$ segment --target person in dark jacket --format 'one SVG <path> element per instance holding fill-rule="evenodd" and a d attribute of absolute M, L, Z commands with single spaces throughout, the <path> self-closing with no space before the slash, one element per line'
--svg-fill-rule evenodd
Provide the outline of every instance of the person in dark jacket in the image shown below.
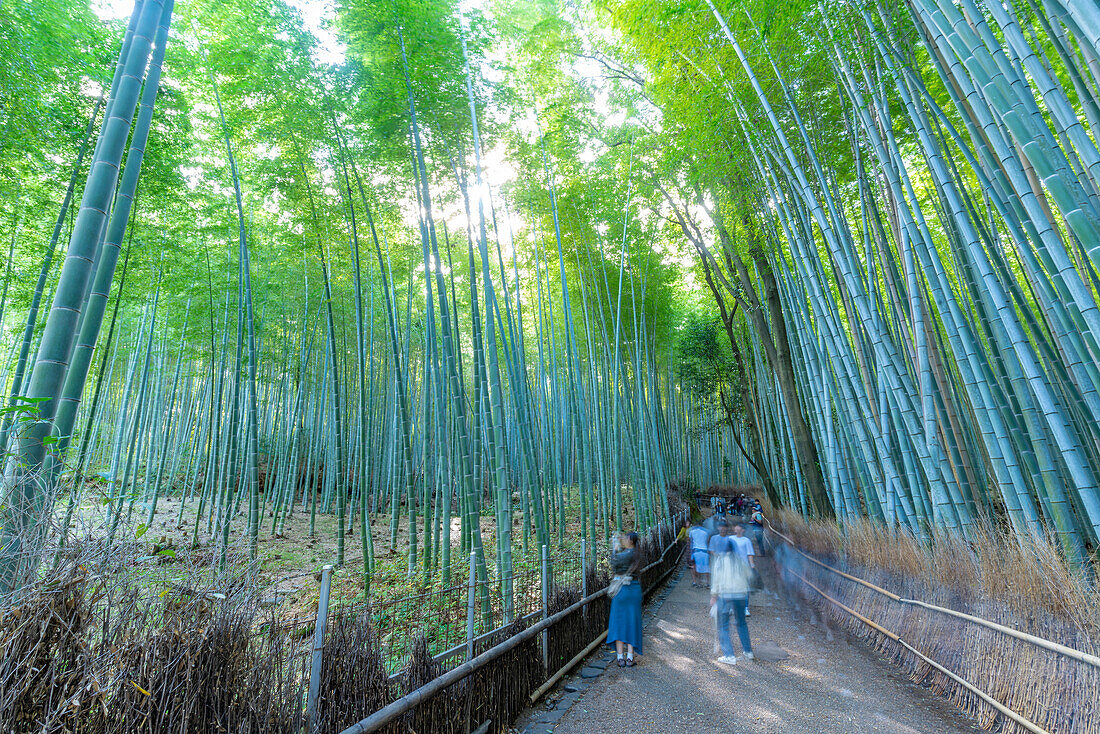
<path fill-rule="evenodd" d="M 614 575 L 608 592 L 611 597 L 607 643 L 615 645 L 618 667 L 633 667 L 635 663 L 634 656 L 642 654 L 642 618 L 641 555 L 638 546 L 638 533 L 630 532 L 620 535 L 621 549 L 612 556 L 610 564 Z"/>
<path fill-rule="evenodd" d="M 762 506 L 757 502 L 753 507 L 751 512 L 750 519 L 752 534 L 752 540 L 754 540 L 762 555 L 766 555 L 766 549 L 764 543 L 765 538 L 764 533 L 764 525 L 766 521 L 762 511 Z"/>

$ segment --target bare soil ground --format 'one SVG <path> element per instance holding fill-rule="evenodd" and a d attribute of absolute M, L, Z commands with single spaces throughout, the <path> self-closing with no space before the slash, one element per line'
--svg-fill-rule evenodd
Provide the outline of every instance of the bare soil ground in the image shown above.
<path fill-rule="evenodd" d="M 263 509 L 257 543 L 255 579 L 265 596 L 278 606 L 283 619 L 311 619 L 316 610 L 319 573 L 325 564 L 337 564 L 337 519 L 334 514 L 318 512 L 312 522 L 308 508 L 295 507 L 278 534 L 272 532 L 273 516 L 271 508 Z M 159 499 L 152 523 L 145 527 L 149 506 L 139 501 L 117 529 L 116 540 L 142 546 L 150 581 L 199 585 L 213 576 L 220 550 L 219 539 L 209 532 L 205 513 L 195 535 L 195 521 L 199 501 L 167 496 Z M 420 593 L 425 588 L 421 573 L 409 574 L 409 517 L 401 515 L 395 541 L 391 542 L 390 515 L 378 514 L 370 521 L 375 561 L 371 582 L 372 598 L 396 598 Z M 360 524 L 350 520 L 344 539 L 345 551 L 344 565 L 335 573 L 332 593 L 333 605 L 363 598 L 363 550 Z M 84 500 L 74 517 L 71 531 L 74 539 L 105 537 L 108 519 L 100 485 L 88 484 Z M 230 524 L 229 566 L 238 570 L 249 567 L 247 536 L 247 504 L 243 505 Z M 485 507 L 480 522 L 487 557 L 492 558 L 496 531 L 492 508 Z M 573 520 L 566 525 L 563 540 L 566 546 L 579 542 L 579 510 L 567 504 L 566 515 Z M 522 563 L 522 515 L 517 511 L 513 521 L 513 556 L 516 563 Z M 452 516 L 450 531 L 453 563 L 462 564 L 460 545 L 460 519 Z M 628 523 L 633 515 L 630 493 L 624 491 L 624 515 Z M 418 543 L 423 544 L 423 516 L 417 522 Z M 537 563 L 538 551 L 531 547 L 526 560 Z M 64 514 L 64 502 L 60 503 L 59 514 Z"/>

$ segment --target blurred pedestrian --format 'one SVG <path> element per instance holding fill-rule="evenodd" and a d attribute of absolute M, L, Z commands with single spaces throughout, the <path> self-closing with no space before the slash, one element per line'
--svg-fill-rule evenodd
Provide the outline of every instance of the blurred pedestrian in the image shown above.
<path fill-rule="evenodd" d="M 674 542 L 678 542 L 686 540 L 688 531 L 691 526 L 690 522 L 686 517 L 681 521 L 679 529 Z"/>
<path fill-rule="evenodd" d="M 633 667 L 635 663 L 635 654 L 642 655 L 642 602 L 643 596 L 640 577 L 641 565 L 641 555 L 638 547 L 639 537 L 635 531 L 619 535 L 620 550 L 613 554 L 610 565 L 614 575 L 607 592 L 611 599 L 607 639 L 607 643 L 615 645 L 618 667 Z"/>
<path fill-rule="evenodd" d="M 753 539 L 760 550 L 760 555 L 766 555 L 764 544 L 764 525 L 766 521 L 762 512 L 762 507 L 759 502 L 756 502 L 752 509 L 750 517 L 750 523 L 752 527 Z"/>
<path fill-rule="evenodd" d="M 759 577 L 755 563 L 756 554 L 752 540 L 745 536 L 745 526 L 739 522 L 733 524 L 730 538 L 731 544 L 736 552 L 740 555 L 750 568 L 750 593 L 755 588 L 759 588 L 758 583 Z M 751 612 L 748 607 L 748 599 L 746 598 L 745 617 L 751 616 Z"/>
<path fill-rule="evenodd" d="M 735 522 L 732 527 L 732 535 L 730 539 L 734 550 L 738 552 L 751 569 L 755 569 L 755 552 L 753 542 L 747 537 L 745 537 L 745 528 L 742 522 Z"/>
<path fill-rule="evenodd" d="M 754 658 L 747 625 L 746 615 L 751 575 L 751 570 L 741 553 L 736 551 L 732 539 L 727 535 L 719 539 L 712 539 L 712 547 L 724 551 L 714 556 L 711 578 L 711 598 L 712 612 L 716 619 L 718 643 L 722 654 L 718 659 L 719 663 L 731 665 L 736 663 L 730 632 L 731 617 L 736 625 L 744 656 L 749 659 Z"/>
<path fill-rule="evenodd" d="M 693 586 L 708 586 L 709 580 L 706 576 L 709 572 L 708 542 L 710 534 L 705 528 L 697 524 L 688 531 L 688 536 L 691 546 L 690 552 Z"/>

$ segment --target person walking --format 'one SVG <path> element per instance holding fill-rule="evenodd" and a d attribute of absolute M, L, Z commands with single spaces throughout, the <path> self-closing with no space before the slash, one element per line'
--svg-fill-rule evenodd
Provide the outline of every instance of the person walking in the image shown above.
<path fill-rule="evenodd" d="M 716 512 L 704 518 L 700 524 L 708 532 L 708 538 L 718 533 L 718 522 L 721 518 Z"/>
<path fill-rule="evenodd" d="M 735 522 L 732 527 L 733 532 L 730 540 L 734 550 L 738 552 L 751 569 L 755 569 L 755 552 L 754 545 L 751 539 L 745 536 L 745 528 L 742 522 Z"/>
<path fill-rule="evenodd" d="M 762 507 L 759 502 L 755 502 L 751 509 L 749 517 L 750 526 L 747 529 L 751 532 L 751 537 L 758 549 L 758 554 L 763 556 L 768 555 L 767 549 L 765 545 L 765 539 L 764 526 L 766 521 L 762 511 Z"/>
<path fill-rule="evenodd" d="M 690 560 L 693 581 L 692 585 L 696 587 L 708 585 L 709 581 L 706 577 L 709 572 L 708 542 L 710 535 L 706 528 L 696 523 L 688 532 L 688 537 L 691 543 Z"/>
<path fill-rule="evenodd" d="M 735 552 L 740 555 L 750 568 L 750 595 L 753 588 L 757 588 L 755 584 L 757 573 L 755 563 L 755 558 L 756 554 L 752 540 L 745 536 L 745 527 L 743 523 L 738 522 L 733 524 L 732 529 L 733 532 L 729 539 Z M 748 607 L 748 600 L 746 597 L 746 602 L 745 617 L 751 616 L 751 612 Z"/>
<path fill-rule="evenodd" d="M 718 641 L 721 655 L 716 662 L 729 665 L 735 664 L 737 660 L 734 651 L 730 634 L 731 615 L 736 625 L 744 656 L 750 660 L 754 657 L 748 630 L 746 616 L 751 574 L 751 570 L 729 535 L 729 525 L 719 527 L 726 533 L 711 540 L 711 547 L 715 550 L 711 578 L 711 604 L 715 609 Z"/>
<path fill-rule="evenodd" d="M 717 534 L 710 537 L 707 548 L 712 564 L 716 557 L 726 553 L 734 552 L 736 548 L 730 535 L 731 531 L 731 524 L 724 518 L 719 520 L 717 527 Z"/>
<path fill-rule="evenodd" d="M 639 537 L 635 531 L 619 535 L 620 550 L 612 556 L 610 566 L 614 575 L 608 589 L 608 594 L 611 598 L 607 638 L 607 643 L 615 645 L 618 667 L 633 667 L 635 663 L 635 654 L 642 655 L 642 603 L 643 595 L 640 576 L 641 566 L 641 556 L 638 546 Z"/>
<path fill-rule="evenodd" d="M 710 536 L 708 543 L 708 558 L 712 571 L 716 560 L 727 554 L 735 551 L 730 534 L 731 527 L 727 519 L 723 518 L 716 522 L 715 533 Z M 712 604 L 710 613 L 715 625 L 715 639 L 714 650 L 716 655 L 722 654 L 718 639 L 718 627 L 717 606 Z"/>

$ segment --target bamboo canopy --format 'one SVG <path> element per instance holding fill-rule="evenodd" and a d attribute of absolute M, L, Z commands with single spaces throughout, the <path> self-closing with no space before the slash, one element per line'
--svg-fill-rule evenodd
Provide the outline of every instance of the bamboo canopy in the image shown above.
<path fill-rule="evenodd" d="M 938 527 L 970 538 L 981 523 L 1005 524 L 1022 538 L 1055 534 L 1069 563 L 1082 568 L 1100 543 L 1100 254 L 1100 58 L 1095 7 L 1053 0 L 806 3 L 629 0 L 585 6 L 574 19 L 539 6 L 497 14 L 447 3 L 339 3 L 319 25 L 280 0 L 249 4 L 136 0 L 130 14 L 106 21 L 47 1 L 40 17 L 11 6 L 0 11 L 26 33 L 25 54 L 53 76 L 37 88 L 6 65 L 2 82 L 27 99 L 13 114 L 1 219 L 13 223 L 0 302 L 0 347 L 6 397 L 0 440 L 7 450 L 0 560 L 7 589 L 33 574 L 47 545 L 56 554 L 99 502 L 108 542 L 141 537 L 177 498 L 176 522 L 226 570 L 238 540 L 256 562 L 262 538 L 283 535 L 295 517 L 334 516 L 335 563 L 361 552 L 363 594 L 368 594 L 381 552 L 400 553 L 407 578 L 450 580 L 452 561 L 474 551 L 481 578 L 502 578 L 501 604 L 511 609 L 516 564 L 543 544 L 608 540 L 620 527 L 652 528 L 700 487 L 758 485 L 772 503 L 843 523 L 862 516 L 930 539 Z M 73 133 L 46 140 L 30 121 L 52 108 Z M 74 33 L 115 59 L 92 64 Z"/>

